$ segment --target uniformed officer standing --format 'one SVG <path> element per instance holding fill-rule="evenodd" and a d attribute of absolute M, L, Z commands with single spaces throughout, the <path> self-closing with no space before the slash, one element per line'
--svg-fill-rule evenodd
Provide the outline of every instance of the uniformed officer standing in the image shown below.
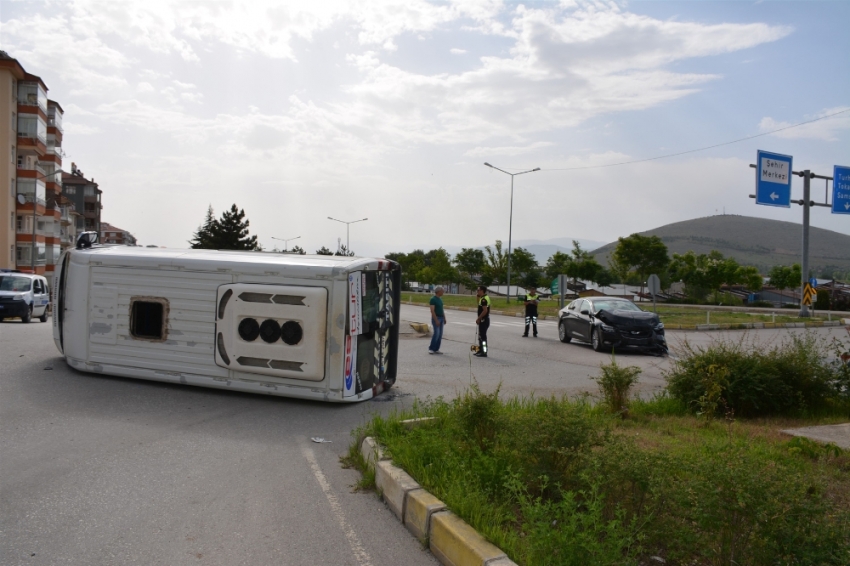
<path fill-rule="evenodd" d="M 538 334 L 537 322 L 538 316 L 538 308 L 539 296 L 534 290 L 526 295 L 525 303 L 525 327 L 523 337 L 529 337 L 529 328 L 530 324 L 533 324 L 533 336 L 537 338 Z"/>
<path fill-rule="evenodd" d="M 479 286 L 476 295 L 478 299 L 478 316 L 476 320 L 478 327 L 479 351 L 473 355 L 477 357 L 488 357 L 487 332 L 490 325 L 490 309 L 491 301 L 487 294 L 487 290 L 485 286 Z"/>

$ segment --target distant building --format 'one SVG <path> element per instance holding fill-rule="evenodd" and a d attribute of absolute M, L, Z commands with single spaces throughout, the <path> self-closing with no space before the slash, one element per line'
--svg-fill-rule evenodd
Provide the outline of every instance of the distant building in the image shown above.
<path fill-rule="evenodd" d="M 40 77 L 26 72 L 20 63 L 5 52 L 0 50 L 0 130 L 15 134 L 0 136 L 0 155 L 8 155 L 9 159 L 0 159 L 0 184 L 9 183 L 9 189 L 0 192 L 0 268 L 16 268 L 27 271 L 50 275 L 60 252 L 61 210 L 56 207 L 56 196 L 61 193 L 60 173 L 62 164 L 62 124 L 63 110 L 58 103 L 47 99 L 47 87 Z"/>
<path fill-rule="evenodd" d="M 115 244 L 133 246 L 137 245 L 137 240 L 130 232 L 114 226 L 103 221 L 101 224 L 100 238 L 100 242 L 106 244 Z"/>
<path fill-rule="evenodd" d="M 74 203 L 77 212 L 82 214 L 81 224 L 77 226 L 77 232 L 94 231 L 100 234 L 101 228 L 102 193 L 94 179 L 88 180 L 75 163 L 71 163 L 71 173 L 62 173 L 62 193 Z"/>

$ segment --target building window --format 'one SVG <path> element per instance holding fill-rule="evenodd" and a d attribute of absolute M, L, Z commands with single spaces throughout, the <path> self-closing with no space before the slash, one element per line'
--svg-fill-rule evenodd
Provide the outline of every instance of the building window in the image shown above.
<path fill-rule="evenodd" d="M 67 186 L 62 190 L 68 195 L 76 195 L 76 187 Z"/>

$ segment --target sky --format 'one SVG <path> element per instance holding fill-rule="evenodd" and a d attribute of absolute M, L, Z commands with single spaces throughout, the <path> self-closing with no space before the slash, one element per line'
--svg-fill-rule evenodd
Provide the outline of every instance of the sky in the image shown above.
<path fill-rule="evenodd" d="M 142 245 L 185 247 L 211 204 L 217 215 L 234 204 L 243 209 L 263 248 L 299 244 L 309 252 L 346 242 L 346 225 L 327 219 L 368 220 L 350 225 L 351 250 L 363 255 L 457 246 L 474 247 L 494 242 L 575 238 L 604 242 L 671 223 L 724 212 L 802 223 L 802 209 L 759 206 L 751 198 L 757 149 L 794 156 L 794 168 L 831 176 L 834 165 L 850 165 L 850 112 L 773 134 L 684 155 L 620 166 L 610 164 L 652 158 L 745 138 L 850 109 L 850 2 L 660 2 L 360 1 L 28 1 L 0 0 L 0 47 L 48 85 L 48 96 L 64 107 L 64 170 L 73 162 L 104 191 L 102 220 L 132 232 Z M 850 235 L 850 217 L 814 207 L 810 224 Z M 485 166 L 485 161 L 512 173 L 541 168 L 515 177 L 512 204 L 510 176 Z M 824 181 L 815 181 L 812 198 L 824 201 Z M 792 199 L 802 197 L 802 178 L 793 177 Z"/>

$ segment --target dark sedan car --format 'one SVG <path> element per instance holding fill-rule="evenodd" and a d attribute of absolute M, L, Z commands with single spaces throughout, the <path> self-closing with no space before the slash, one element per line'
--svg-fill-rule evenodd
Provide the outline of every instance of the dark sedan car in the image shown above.
<path fill-rule="evenodd" d="M 662 354 L 667 353 L 667 345 L 663 326 L 657 314 L 643 311 L 628 299 L 608 297 L 590 297 L 575 300 L 559 311 L 558 327 L 560 341 L 567 343 L 574 339 L 589 342 L 595 351 L 611 348 L 616 350 L 633 349 Z"/>

